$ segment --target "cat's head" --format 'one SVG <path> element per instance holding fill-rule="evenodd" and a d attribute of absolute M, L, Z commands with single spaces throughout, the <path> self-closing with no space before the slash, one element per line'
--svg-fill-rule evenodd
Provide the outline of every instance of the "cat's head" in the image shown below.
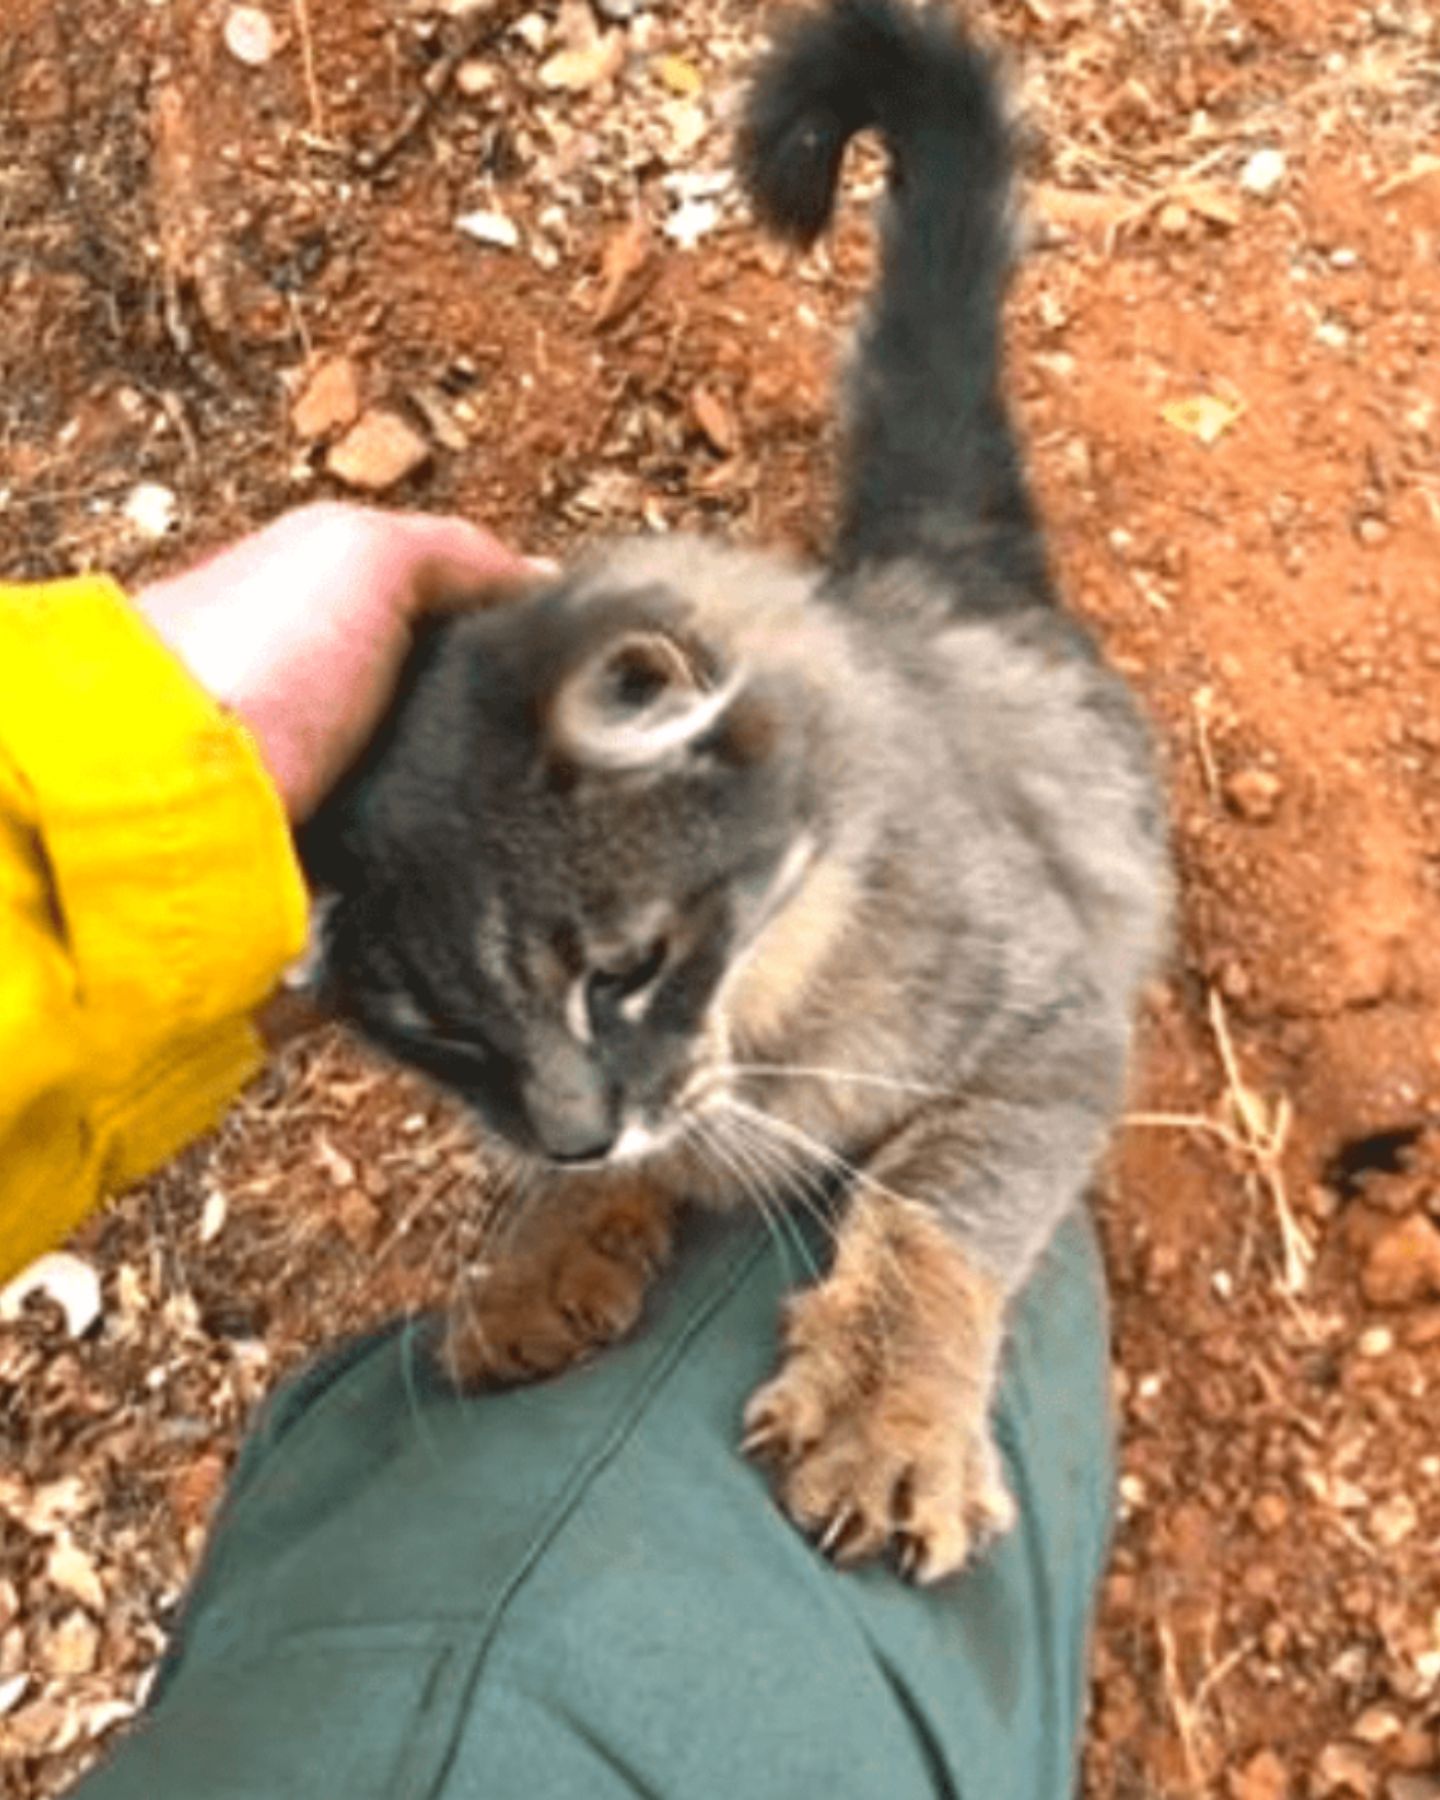
<path fill-rule="evenodd" d="M 306 836 L 311 872 L 339 895 L 327 928 L 322 980 L 335 1007 L 385 1049 L 457 1091 L 516 1150 L 557 1163 L 629 1159 L 668 1142 L 722 1071 L 735 1034 L 754 1047 L 799 993 L 839 923 L 819 744 L 827 725 L 814 704 L 813 663 L 828 647 L 806 578 L 766 560 L 684 539 L 616 546 L 516 604 L 431 627 L 388 725 L 364 766 Z"/>

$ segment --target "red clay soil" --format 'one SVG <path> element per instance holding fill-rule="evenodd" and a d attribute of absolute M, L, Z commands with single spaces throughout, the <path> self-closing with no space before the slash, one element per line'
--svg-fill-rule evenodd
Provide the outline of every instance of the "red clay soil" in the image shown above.
<path fill-rule="evenodd" d="M 1440 1362 L 1440 569 L 1440 30 L 1428 6 L 1309 0 L 1002 0 L 981 14 L 1012 55 L 1034 125 L 1034 246 L 1013 302 L 1013 373 L 1066 591 L 1145 698 L 1167 752 L 1183 898 L 1176 955 L 1150 997 L 1132 1107 L 1099 1193 L 1114 1286 L 1124 1516 L 1101 1622 L 1086 1778 L 1089 1800 L 1440 1795 L 1440 1450 L 1429 1427 Z M 102 564 L 133 582 L 310 495 L 337 491 L 325 437 L 301 440 L 293 405 L 316 358 L 347 358 L 366 402 L 395 410 L 427 445 L 428 461 L 385 498 L 474 514 L 530 549 L 561 553 L 599 530 L 685 524 L 812 548 L 823 540 L 832 440 L 830 380 L 870 257 L 864 206 L 851 202 L 836 247 L 798 263 L 764 246 L 720 182 L 726 109 L 762 22 L 731 0 L 677 0 L 598 31 L 588 6 L 386 7 L 378 0 L 277 3 L 271 60 L 246 68 L 222 46 L 227 7 L 204 0 L 8 0 L 0 56 L 0 568 L 25 576 Z M 47 1307 L 0 1331 L 0 1795 L 58 1793 L 140 1695 L 245 1418 L 283 1369 L 334 1334 L 444 1291 L 480 1231 L 484 1161 L 435 1099 L 330 1041 L 308 1042 L 258 1083 L 216 1139 L 88 1228 L 76 1249 L 102 1276 L 102 1319 L 76 1343 Z M 503 213 L 519 243 L 478 242 L 454 223 L 469 212 Z M 166 489 L 174 527 L 147 538 L 138 483 Z"/>

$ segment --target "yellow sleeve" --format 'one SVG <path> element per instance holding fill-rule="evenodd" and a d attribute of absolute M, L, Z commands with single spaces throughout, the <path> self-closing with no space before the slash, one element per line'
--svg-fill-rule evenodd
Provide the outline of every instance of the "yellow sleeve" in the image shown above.
<path fill-rule="evenodd" d="M 199 688 L 110 581 L 82 578 L 34 587 L 0 587 L 0 1281 L 64 1235 L 102 1195 L 138 1180 L 216 1119 L 261 1058 L 250 1016 L 303 945 L 307 899 L 282 806 L 249 735 Z"/>

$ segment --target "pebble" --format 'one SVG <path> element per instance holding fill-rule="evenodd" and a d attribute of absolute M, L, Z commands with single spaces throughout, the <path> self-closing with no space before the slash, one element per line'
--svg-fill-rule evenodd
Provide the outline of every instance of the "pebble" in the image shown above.
<path fill-rule="evenodd" d="M 512 250 L 518 248 L 521 240 L 519 228 L 508 216 L 495 210 L 477 209 L 458 216 L 455 221 L 456 229 L 476 241 L 494 247 Z"/>
<path fill-rule="evenodd" d="M 1265 1492 L 1256 1497 L 1250 1508 L 1251 1521 L 1261 1533 L 1268 1536 L 1280 1531 L 1289 1521 L 1290 1505 L 1284 1496 L 1275 1492 Z"/>
<path fill-rule="evenodd" d="M 458 90 L 465 98 L 476 98 L 492 91 L 497 86 L 497 77 L 491 65 L 479 58 L 472 58 L 464 61 L 457 67 L 454 80 Z"/>
<path fill-rule="evenodd" d="M 1394 1548 L 1414 1534 L 1419 1522 L 1417 1510 L 1413 1502 L 1405 1494 L 1397 1494 L 1377 1506 L 1371 1516 L 1370 1525 L 1372 1535 L 1385 1549 Z"/>
<path fill-rule="evenodd" d="M 1359 1742 L 1371 1745 L 1381 1745 L 1398 1735 L 1401 1729 L 1401 1723 L 1397 1715 L 1387 1707 L 1373 1706 L 1366 1709 L 1355 1719 L 1351 1727 L 1351 1736 Z"/>
<path fill-rule="evenodd" d="M 1235 811 L 1248 821 L 1256 823 L 1268 822 L 1274 816 L 1283 788 L 1280 778 L 1270 771 L 1259 767 L 1250 767 L 1238 771 L 1227 779 L 1224 785 L 1226 796 Z"/>
<path fill-rule="evenodd" d="M 128 523 L 144 538 L 155 540 L 165 537 L 175 526 L 178 513 L 178 499 L 171 489 L 159 483 L 141 482 L 131 489 L 120 510 Z"/>
<path fill-rule="evenodd" d="M 1239 1770 L 1232 1773 L 1229 1779 L 1230 1800 L 1289 1800 L 1290 1788 L 1286 1767 L 1274 1751 L 1266 1749 L 1257 1753 Z"/>
<path fill-rule="evenodd" d="M 1269 146 L 1253 153 L 1243 167 L 1240 177 L 1240 185 L 1243 191 L 1257 198 L 1268 199 L 1276 194 L 1284 181 L 1288 169 L 1283 151 Z"/>
<path fill-rule="evenodd" d="M 263 10 L 254 6 L 234 6 L 227 15 L 222 28 L 222 35 L 226 48 L 236 60 L 248 67 L 261 67 L 270 61 L 275 51 L 276 35 L 273 22 Z"/>
<path fill-rule="evenodd" d="M 1388 1355 L 1395 1345 L 1395 1334 L 1388 1326 L 1374 1326 L 1365 1330 L 1360 1336 L 1357 1346 L 1359 1354 L 1364 1357 L 1373 1359 Z"/>
<path fill-rule="evenodd" d="M 306 380 L 292 408 L 291 423 L 297 435 L 307 442 L 323 438 L 350 425 L 358 418 L 361 408 L 360 373 L 353 360 L 345 356 L 331 356 L 321 361 Z"/>
<path fill-rule="evenodd" d="M 1424 1216 L 1412 1215 L 1386 1230 L 1371 1247 L 1359 1282 L 1366 1300 L 1373 1305 L 1396 1307 L 1440 1295 L 1440 1231 Z"/>
<path fill-rule="evenodd" d="M 326 468 L 349 486 L 369 492 L 384 492 L 421 468 L 431 457 L 430 445 L 395 413 L 374 407 L 363 414 L 326 455 Z"/>

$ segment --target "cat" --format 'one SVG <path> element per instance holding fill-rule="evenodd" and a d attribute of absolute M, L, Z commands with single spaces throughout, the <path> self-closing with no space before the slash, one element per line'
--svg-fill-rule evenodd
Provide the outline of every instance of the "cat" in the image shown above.
<path fill-rule="evenodd" d="M 835 548 L 823 569 L 679 534 L 599 545 L 511 605 L 447 620 L 419 648 L 381 740 L 309 838 L 315 872 L 337 895 L 324 946 L 325 984 L 338 1010 L 387 1052 L 464 1096 L 531 1190 L 505 1257 L 450 1318 L 441 1355 L 462 1388 L 551 1372 L 630 1328 L 670 1243 L 677 1204 L 802 1203 L 833 1194 L 833 1259 L 823 1278 L 788 1301 L 779 1370 L 748 1403 L 743 1448 L 773 1466 L 783 1506 L 840 1563 L 888 1552 L 905 1575 L 927 1582 L 950 1574 L 1015 1517 L 988 1421 L 1007 1304 L 1083 1191 L 1122 1094 L 1136 996 L 1164 946 L 1169 884 L 1165 827 L 1149 737 L 1127 690 L 1061 610 L 1004 396 L 1000 314 L 1012 258 L 1013 137 L 992 67 L 948 11 L 912 12 L 898 0 L 840 0 L 784 29 L 753 82 L 740 135 L 740 170 L 761 221 L 802 246 L 827 227 L 849 138 L 877 126 L 891 157 L 880 278 L 850 376 L 846 464 Z"/>

